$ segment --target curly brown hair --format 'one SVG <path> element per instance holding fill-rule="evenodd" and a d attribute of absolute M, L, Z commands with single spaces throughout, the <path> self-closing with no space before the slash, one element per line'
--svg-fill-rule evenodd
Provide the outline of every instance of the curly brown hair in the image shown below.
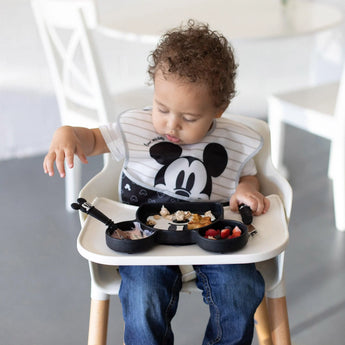
<path fill-rule="evenodd" d="M 201 83 L 207 86 L 214 101 L 215 107 L 225 110 L 231 100 L 235 95 L 235 81 L 237 65 L 234 56 L 233 49 L 226 38 L 218 32 L 210 30 L 209 24 L 198 23 L 193 20 L 188 20 L 187 25 L 178 27 L 167 32 L 161 39 L 156 49 L 150 54 L 148 72 L 151 80 L 154 81 L 157 70 L 161 70 L 165 76 L 171 73 L 177 75 L 182 78 L 194 83 Z"/>

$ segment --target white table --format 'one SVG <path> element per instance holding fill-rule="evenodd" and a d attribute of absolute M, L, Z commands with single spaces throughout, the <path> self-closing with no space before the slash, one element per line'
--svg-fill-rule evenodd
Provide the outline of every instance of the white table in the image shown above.
<path fill-rule="evenodd" d="M 238 91 L 229 108 L 230 112 L 258 117 L 264 117 L 267 112 L 267 97 L 275 92 L 304 87 L 319 79 L 316 61 L 321 60 L 327 45 L 323 44 L 320 50 L 317 42 L 324 39 L 319 34 L 331 35 L 325 40 L 331 43 L 337 36 L 337 30 L 343 21 L 343 12 L 336 7 L 316 1 L 304 0 L 287 0 L 287 5 L 283 5 L 281 0 L 159 0 L 129 0 L 123 1 L 95 0 L 99 11 L 99 23 L 98 30 L 107 37 L 117 38 L 118 46 L 124 40 L 147 44 L 137 45 L 138 54 L 126 53 L 126 59 L 132 59 L 136 67 L 138 60 L 146 61 L 147 54 L 153 49 L 162 33 L 191 18 L 210 23 L 211 28 L 219 31 L 227 37 L 234 47 L 239 69 L 236 83 Z M 146 80 L 144 72 L 140 76 L 140 80 Z M 146 71 L 146 65 L 141 68 Z"/>
<path fill-rule="evenodd" d="M 264 39 L 288 37 L 313 33 L 330 28 L 339 24 L 343 18 L 342 12 L 336 7 L 318 2 L 305 0 L 287 0 L 284 6 L 281 0 L 178 0 L 171 1 L 163 0 L 132 0 L 112 2 L 108 0 L 95 0 L 98 8 L 100 28 L 110 35 L 124 34 L 129 38 L 145 40 L 155 42 L 168 29 L 175 27 L 190 18 L 209 23 L 212 28 L 218 30 L 231 40 Z"/>
<path fill-rule="evenodd" d="M 226 254 L 215 253 L 206 251 L 200 248 L 196 244 L 188 245 L 162 245 L 158 244 L 152 249 L 146 252 L 131 254 L 116 252 L 106 246 L 105 235 L 106 226 L 92 217 L 88 217 L 82 228 L 77 241 L 77 247 L 80 254 L 88 260 L 97 263 L 116 266 L 123 265 L 181 265 L 204 264 L 226 264 L 260 262 L 277 256 L 284 250 L 288 242 L 289 237 L 284 210 L 281 200 L 276 194 L 268 196 L 271 203 L 270 209 L 268 213 L 254 218 L 253 223 L 259 231 L 254 237 L 250 237 L 246 246 L 238 251 Z M 96 198 L 92 204 L 115 222 L 135 219 L 136 207 L 126 205 L 104 198 Z M 224 219 L 231 219 L 240 220 L 239 214 L 231 212 L 229 207 L 224 207 Z"/>

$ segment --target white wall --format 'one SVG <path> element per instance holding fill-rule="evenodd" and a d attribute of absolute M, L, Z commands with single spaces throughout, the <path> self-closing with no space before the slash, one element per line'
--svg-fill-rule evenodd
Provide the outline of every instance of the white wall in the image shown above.
<path fill-rule="evenodd" d="M 36 29 L 31 10 L 29 0 L 1 0 L 0 5 L 0 135 L 0 159 L 5 159 L 36 154 L 46 151 L 53 131 L 59 125 L 59 118 L 55 99 L 45 59 Z"/>

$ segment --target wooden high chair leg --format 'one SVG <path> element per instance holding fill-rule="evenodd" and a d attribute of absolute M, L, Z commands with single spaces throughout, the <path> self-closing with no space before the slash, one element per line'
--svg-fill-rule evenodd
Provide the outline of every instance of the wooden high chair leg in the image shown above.
<path fill-rule="evenodd" d="M 88 345 L 106 345 L 107 337 L 107 331 L 109 308 L 109 299 L 105 300 L 101 300 L 91 299 L 90 313 L 89 328 L 88 341 Z"/>
<path fill-rule="evenodd" d="M 266 297 L 265 295 L 262 301 L 257 309 L 254 317 L 255 319 L 255 326 L 258 339 L 259 343 L 259 345 L 273 345 L 271 337 L 271 332 L 268 314 L 267 308 Z"/>
<path fill-rule="evenodd" d="M 291 341 L 289 325 L 287 309 L 286 296 L 278 298 L 267 298 L 268 309 L 271 328 L 272 330 L 272 340 L 274 345 L 291 345 Z"/>

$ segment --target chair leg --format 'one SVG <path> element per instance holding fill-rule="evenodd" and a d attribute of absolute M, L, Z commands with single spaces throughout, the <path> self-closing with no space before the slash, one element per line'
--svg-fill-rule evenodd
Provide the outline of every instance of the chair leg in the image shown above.
<path fill-rule="evenodd" d="M 272 333 L 272 340 L 274 345 L 291 345 L 291 341 L 289 325 L 287 309 L 286 298 L 284 295 L 284 297 L 274 298 L 267 298 L 268 310 L 270 322 Z"/>
<path fill-rule="evenodd" d="M 256 332 L 258 337 L 259 345 L 273 345 L 271 337 L 271 333 L 268 315 L 266 299 L 266 296 L 265 296 L 256 311 L 255 316 L 255 324 Z"/>
<path fill-rule="evenodd" d="M 337 153 L 333 155 L 337 157 L 337 166 L 338 167 L 334 168 L 334 162 L 332 171 L 333 183 L 334 207 L 336 228 L 341 231 L 345 231 L 345 172 L 344 174 L 345 168 L 345 150 L 344 146 L 345 138 L 340 141 L 341 145 L 337 142 L 334 150 Z"/>
<path fill-rule="evenodd" d="M 108 318 L 109 310 L 109 299 L 105 300 L 99 300 L 91 299 L 90 315 L 89 328 L 88 341 L 88 345 L 106 345 L 107 335 Z"/>
<path fill-rule="evenodd" d="M 333 186 L 334 202 L 334 206 L 335 218 L 336 228 L 340 231 L 345 231 L 345 176 L 338 176 L 341 174 L 337 173 L 335 174 L 339 175 L 333 178 Z M 344 174 L 344 172 L 341 173 Z"/>
<path fill-rule="evenodd" d="M 330 146 L 330 151 L 328 167 L 328 178 L 332 180 L 334 177 L 334 175 L 336 167 L 336 158 L 337 160 L 335 149 L 334 147 L 335 145 L 333 141 L 331 141 Z"/>

